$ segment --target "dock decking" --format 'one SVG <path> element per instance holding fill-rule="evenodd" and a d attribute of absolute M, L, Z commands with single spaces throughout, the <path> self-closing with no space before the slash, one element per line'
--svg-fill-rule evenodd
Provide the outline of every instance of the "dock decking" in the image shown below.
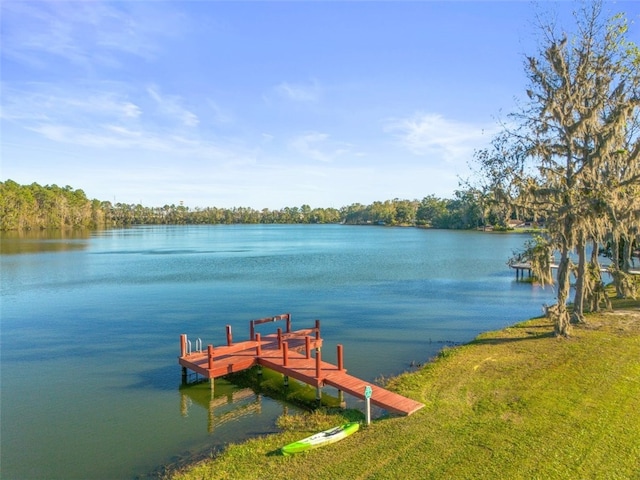
<path fill-rule="evenodd" d="M 343 364 L 343 352 L 342 345 L 337 346 L 337 365 L 322 361 L 321 348 L 323 343 L 320 334 L 320 324 L 317 320 L 314 328 L 295 331 L 291 331 L 291 318 L 289 313 L 272 317 L 251 321 L 251 337 L 256 339 L 236 343 L 232 343 L 231 330 L 227 325 L 227 345 L 218 347 L 209 346 L 203 351 L 201 342 L 196 352 L 191 351 L 186 335 L 181 335 L 181 354 L 178 362 L 183 368 L 183 378 L 187 369 L 197 373 L 212 381 L 217 378 L 259 365 L 317 388 L 319 397 L 320 389 L 327 385 L 360 399 L 364 399 L 365 387 L 370 386 L 372 390 L 371 403 L 391 413 L 408 416 L 423 407 L 421 403 L 374 385 L 348 374 Z M 285 333 L 279 328 L 277 333 L 263 336 L 255 333 L 255 324 L 286 320 L 287 326 Z"/>
<path fill-rule="evenodd" d="M 516 280 L 524 279 L 524 273 L 527 272 L 529 277 L 533 276 L 532 275 L 532 268 L 530 262 L 521 262 L 508 265 L 516 271 Z M 600 266 L 600 272 L 609 274 L 611 273 L 607 265 Z M 631 269 L 627 272 L 632 275 L 640 275 L 640 269 Z M 552 262 L 551 267 L 553 269 L 557 269 L 558 265 Z"/>

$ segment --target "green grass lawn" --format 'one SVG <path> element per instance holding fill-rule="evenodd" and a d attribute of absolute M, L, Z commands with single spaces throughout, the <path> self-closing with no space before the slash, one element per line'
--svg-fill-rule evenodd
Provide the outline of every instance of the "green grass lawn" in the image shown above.
<path fill-rule="evenodd" d="M 390 381 L 387 387 L 424 403 L 425 407 L 411 416 L 379 419 L 350 437 L 333 445 L 291 457 L 282 457 L 277 450 L 285 444 L 358 416 L 361 412 L 320 412 L 279 419 L 282 433 L 230 446 L 218 456 L 173 474 L 172 479 L 338 479 L 640 479 L 640 302 L 627 300 L 622 309 L 611 313 L 587 315 L 587 325 L 575 327 L 571 339 L 556 338 L 548 319 L 533 319 L 499 331 L 486 333 L 467 345 L 443 350 L 437 358 L 416 372 L 404 374 Z"/>

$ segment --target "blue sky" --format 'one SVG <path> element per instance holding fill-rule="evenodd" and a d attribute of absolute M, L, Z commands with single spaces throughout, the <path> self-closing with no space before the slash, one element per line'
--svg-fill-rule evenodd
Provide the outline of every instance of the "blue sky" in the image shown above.
<path fill-rule="evenodd" d="M 393 199 L 421 199 L 430 194 L 451 199 L 461 177 L 467 177 L 474 150 L 486 146 L 501 119 L 524 97 L 526 82 L 523 67 L 524 54 L 536 53 L 537 33 L 533 25 L 536 13 L 554 12 L 569 29 L 574 2 L 415 2 L 193 1 L 50 1 L 3 0 L 0 6 L 1 38 L 1 179 L 82 188 L 89 198 L 154 206 L 183 203 L 190 207 L 244 207 L 277 209 L 287 206 L 335 207 Z M 640 2 L 606 3 L 606 13 L 625 12 L 632 25 L 628 37 L 639 44 Z"/>

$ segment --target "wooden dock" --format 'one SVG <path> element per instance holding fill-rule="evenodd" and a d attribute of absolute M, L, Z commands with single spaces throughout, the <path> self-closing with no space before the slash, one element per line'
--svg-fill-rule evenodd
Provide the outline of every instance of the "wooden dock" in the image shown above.
<path fill-rule="evenodd" d="M 513 263 L 508 266 L 516 271 L 516 280 L 520 280 L 520 279 L 524 280 L 524 273 L 527 272 L 530 279 L 532 272 L 532 268 L 530 262 L 521 262 L 517 263 Z"/>
<path fill-rule="evenodd" d="M 524 280 L 524 275 L 526 271 L 530 279 L 532 275 L 532 268 L 530 262 L 511 263 L 509 266 L 516 271 L 516 280 Z M 608 265 L 600 266 L 600 273 L 611 274 Z M 640 275 L 640 269 L 631 269 L 627 272 L 631 275 Z M 551 269 L 558 269 L 558 264 L 552 262 Z"/>
<path fill-rule="evenodd" d="M 372 390 L 371 403 L 391 413 L 402 415 L 410 415 L 424 406 L 418 402 L 364 381 L 347 373 L 343 363 L 343 345 L 337 345 L 337 366 L 323 361 L 321 353 L 322 341 L 320 334 L 320 322 L 316 320 L 314 328 L 295 331 L 291 330 L 291 317 L 287 314 L 250 321 L 250 340 L 233 343 L 230 326 L 227 326 L 227 345 L 216 347 L 209 345 L 203 350 L 201 342 L 197 342 L 196 352 L 191 350 L 191 343 L 183 333 L 180 338 L 181 352 L 179 363 L 183 369 L 183 380 L 188 369 L 210 380 L 212 387 L 214 379 L 259 365 L 282 374 L 288 382 L 289 377 L 317 388 L 318 400 L 323 386 L 329 386 L 360 399 L 365 399 L 365 387 L 370 386 Z M 262 323 L 281 321 L 286 321 L 286 330 L 278 328 L 277 332 L 263 336 L 255 332 L 255 326 Z"/>

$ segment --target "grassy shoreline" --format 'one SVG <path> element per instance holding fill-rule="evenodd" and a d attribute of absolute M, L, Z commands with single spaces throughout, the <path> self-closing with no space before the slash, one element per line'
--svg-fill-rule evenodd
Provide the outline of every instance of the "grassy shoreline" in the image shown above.
<path fill-rule="evenodd" d="M 379 419 L 353 436 L 330 447 L 292 457 L 283 457 L 277 453 L 282 445 L 357 416 L 359 412 L 326 411 L 280 418 L 279 426 L 284 432 L 230 446 L 217 456 L 168 475 L 171 480 L 288 478 L 307 479 L 344 478 L 371 479 L 426 478 L 577 478 L 640 479 L 640 342 L 640 301 L 619 301 L 615 312 L 587 315 L 587 324 L 578 326 L 570 339 L 555 338 L 552 325 L 546 318 L 535 318 L 498 331 L 484 333 L 468 344 L 443 350 L 436 359 L 415 372 L 403 374 L 391 380 L 387 387 L 424 403 L 426 407 L 409 417 Z"/>

